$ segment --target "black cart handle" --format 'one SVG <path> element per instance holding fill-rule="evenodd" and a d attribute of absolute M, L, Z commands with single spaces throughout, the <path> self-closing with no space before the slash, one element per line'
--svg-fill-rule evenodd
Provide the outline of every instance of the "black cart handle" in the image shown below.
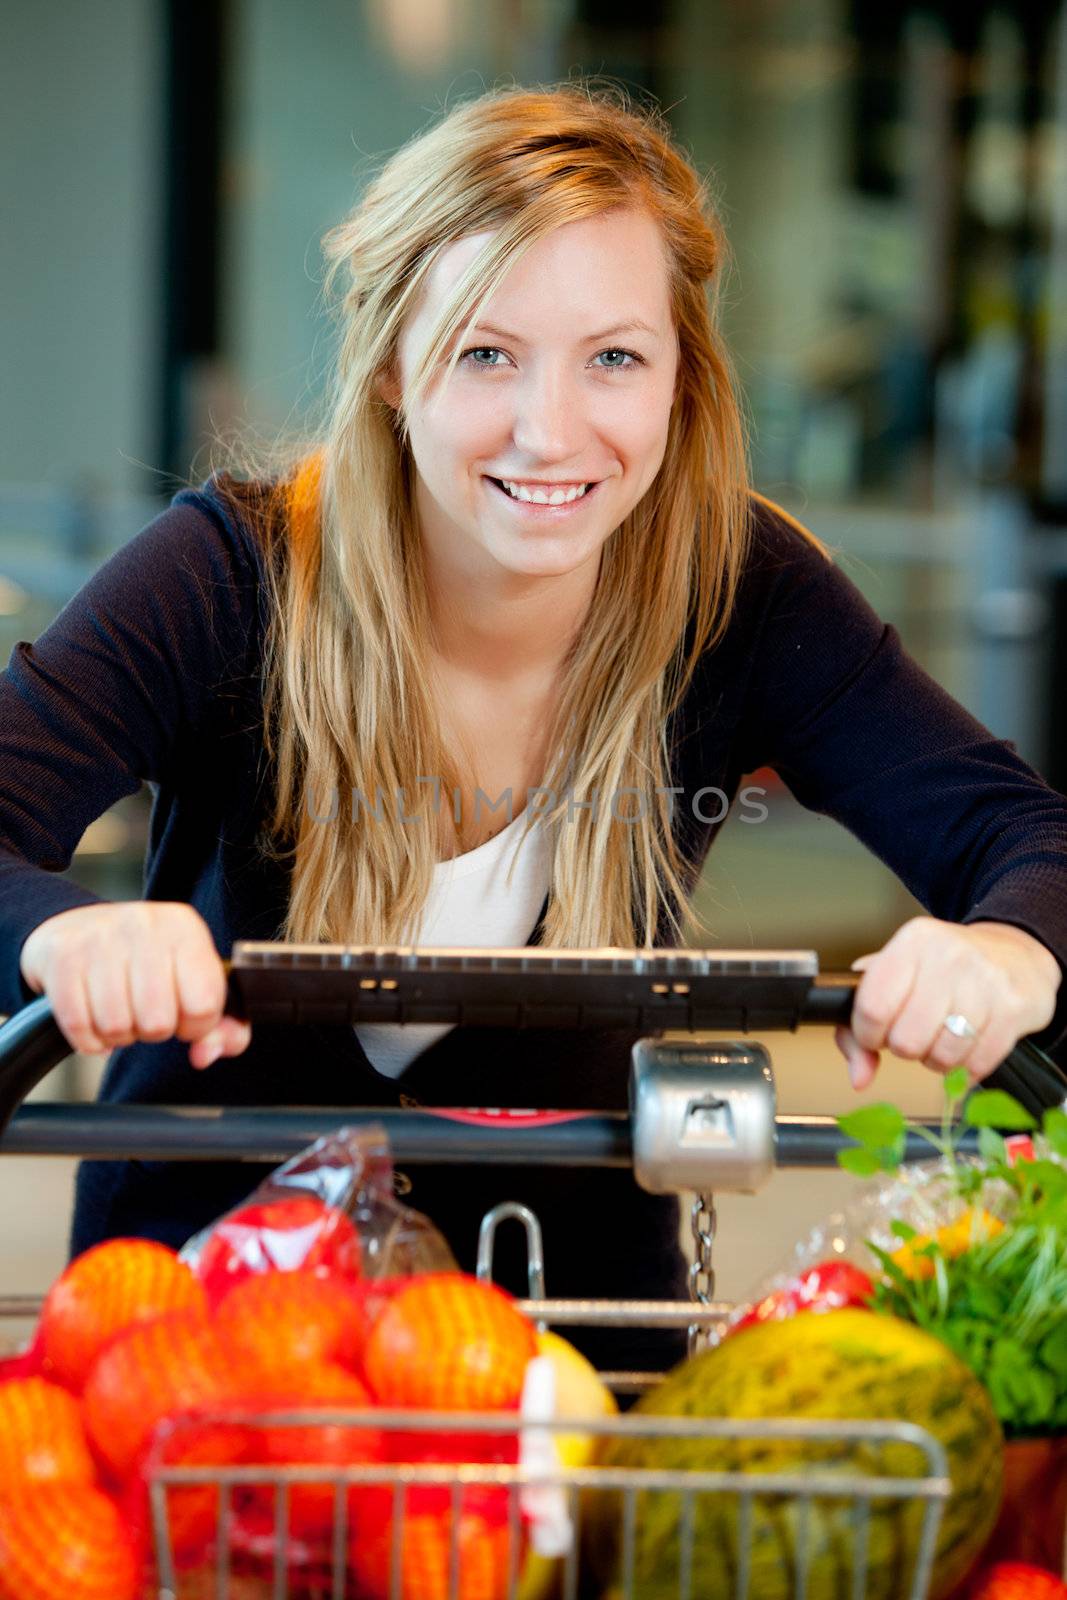
<path fill-rule="evenodd" d="M 252 1022 L 289 1021 L 346 1023 L 374 1019 L 500 1026 L 627 1027 L 650 1035 L 667 1029 L 760 1031 L 849 1022 L 859 974 L 817 974 L 811 953 L 634 952 L 440 951 L 239 944 L 228 967 L 228 1011 Z M 582 1113 L 543 1127 L 527 1127 L 502 1116 L 496 1125 L 465 1128 L 441 1113 L 373 1108 L 225 1108 L 107 1105 L 30 1107 L 17 1124 L 33 1124 L 33 1137 L 23 1142 L 9 1124 L 28 1094 L 72 1051 L 43 996 L 0 1025 L 0 1135 L 7 1150 L 143 1157 L 281 1159 L 340 1122 L 371 1120 L 386 1124 L 397 1158 L 409 1161 L 538 1161 L 558 1164 L 627 1165 L 631 1154 L 629 1118 L 625 1113 Z M 1067 1074 L 1031 1041 L 1023 1039 L 984 1082 L 1013 1094 L 1034 1116 L 1067 1102 Z M 831 1119 L 778 1118 L 779 1163 L 825 1165 L 842 1141 Z"/>

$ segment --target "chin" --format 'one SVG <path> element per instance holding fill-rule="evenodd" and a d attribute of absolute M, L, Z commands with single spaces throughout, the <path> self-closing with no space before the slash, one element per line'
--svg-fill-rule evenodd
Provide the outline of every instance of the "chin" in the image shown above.
<path fill-rule="evenodd" d="M 546 549 L 517 552 L 513 550 L 496 552 L 496 558 L 502 566 L 515 573 L 528 576 L 563 577 L 578 570 L 599 556 L 602 545 L 598 543 L 591 548 L 587 545 L 580 551 L 561 549 L 550 550 Z"/>
<path fill-rule="evenodd" d="M 564 577 L 573 572 L 580 563 L 560 559 L 555 561 L 547 560 L 537 561 L 528 561 L 506 560 L 499 563 L 515 576 L 537 578 Z"/>

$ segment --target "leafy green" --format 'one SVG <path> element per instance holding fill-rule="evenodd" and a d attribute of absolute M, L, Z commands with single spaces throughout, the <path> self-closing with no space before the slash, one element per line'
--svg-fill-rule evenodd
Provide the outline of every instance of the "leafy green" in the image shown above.
<path fill-rule="evenodd" d="M 1044 1133 L 1052 1150 L 1060 1157 L 1067 1158 L 1067 1112 L 1059 1108 L 1047 1110 L 1044 1117 Z"/>
<path fill-rule="evenodd" d="M 860 1176 L 868 1176 L 879 1170 L 895 1171 L 905 1154 L 907 1129 L 904 1116 L 897 1108 L 884 1102 L 859 1108 L 838 1120 L 845 1133 L 859 1142 L 860 1150 L 841 1153 L 847 1158 L 841 1162 L 848 1170 Z"/>
<path fill-rule="evenodd" d="M 941 1154 L 946 1178 L 945 1199 L 958 1199 L 953 1215 L 969 1207 L 973 1216 L 1000 1197 L 993 1209 L 1006 1225 L 993 1234 L 976 1227 L 966 1248 L 945 1251 L 933 1227 L 927 1236 L 899 1218 L 890 1223 L 890 1233 L 905 1244 L 912 1261 L 928 1260 L 932 1275 L 918 1276 L 869 1239 L 866 1244 L 883 1271 L 873 1299 L 875 1308 L 915 1323 L 942 1339 L 983 1380 L 1007 1432 L 1067 1431 L 1067 1160 L 1067 1113 L 1057 1108 L 1044 1111 L 1040 1127 L 1026 1109 L 1003 1091 L 978 1089 L 970 1093 L 966 1070 L 947 1074 L 940 1134 L 907 1122 L 896 1107 L 886 1104 L 867 1106 L 838 1119 L 839 1128 L 856 1143 L 838 1153 L 841 1167 L 864 1176 L 901 1169 L 909 1130 L 922 1136 Z M 1033 1130 L 1033 1159 L 1014 1159 L 1002 1133 Z M 959 1146 L 966 1128 L 977 1129 L 978 1159 L 961 1157 Z M 936 1220 L 948 1223 L 947 1211 Z"/>
<path fill-rule="evenodd" d="M 1040 1355 L 1042 1362 L 1063 1382 L 1067 1385 L 1067 1319 L 1062 1319 L 1048 1334 L 1041 1344 Z"/>
<path fill-rule="evenodd" d="M 1010 1131 L 1030 1131 L 1039 1126 L 1032 1115 L 1009 1094 L 1000 1090 L 986 1090 L 975 1093 L 964 1106 L 962 1113 L 963 1121 L 971 1126 L 1006 1129 Z"/>
<path fill-rule="evenodd" d="M 987 1160 L 993 1161 L 1006 1159 L 1006 1146 L 1003 1136 L 990 1126 L 982 1125 L 978 1131 L 978 1143 L 979 1153 Z"/>
<path fill-rule="evenodd" d="M 844 1133 L 862 1143 L 870 1145 L 890 1146 L 906 1131 L 906 1120 L 898 1108 L 887 1103 L 877 1103 L 862 1107 L 840 1117 L 837 1122 Z"/>
<path fill-rule="evenodd" d="M 862 1177 L 870 1176 L 881 1169 L 879 1158 L 873 1151 L 861 1148 L 850 1148 L 838 1153 L 839 1164 L 847 1171 Z"/>
<path fill-rule="evenodd" d="M 966 1094 L 970 1082 L 969 1075 L 965 1067 L 960 1066 L 948 1073 L 945 1078 L 945 1096 L 950 1103 L 954 1102 Z"/>

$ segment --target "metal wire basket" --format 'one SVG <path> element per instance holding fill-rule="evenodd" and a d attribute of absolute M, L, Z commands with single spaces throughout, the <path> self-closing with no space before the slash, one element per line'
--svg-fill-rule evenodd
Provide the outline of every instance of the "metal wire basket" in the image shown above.
<path fill-rule="evenodd" d="M 506 1464 L 365 1464 L 333 1469 L 310 1466 L 156 1466 L 149 1475 L 158 1600 L 233 1596 L 305 1600 L 515 1600 L 529 1594 L 524 1510 L 531 1492 L 557 1491 L 573 1535 L 542 1591 L 569 1600 L 608 1594 L 615 1600 L 766 1600 L 768 1563 L 774 1564 L 774 1595 L 922 1600 L 927 1593 L 943 1506 L 951 1491 L 944 1450 L 926 1430 L 907 1422 L 679 1419 L 625 1416 L 593 1422 L 561 1419 L 534 1427 L 549 1434 L 583 1432 L 602 1445 L 621 1438 L 654 1442 L 665 1454 L 723 1462 L 721 1466 L 533 1468 Z M 479 1413 L 313 1411 L 246 1415 L 240 1423 L 249 1430 L 331 1424 L 356 1430 L 514 1435 L 516 1419 Z M 171 1538 L 175 1496 L 209 1489 L 217 1513 L 209 1566 L 181 1567 Z M 304 1558 L 292 1534 L 290 1508 L 312 1486 L 333 1496 L 332 1526 Z M 253 1494 L 271 1511 L 254 1552 L 240 1538 L 242 1507 Z M 759 1471 L 731 1469 L 726 1463 L 756 1449 L 768 1454 L 784 1448 L 793 1465 Z M 888 1446 L 908 1447 L 915 1466 L 909 1477 L 879 1467 Z M 872 1525 L 893 1528 L 892 1546 L 872 1550 Z M 436 1489 L 429 1535 L 418 1495 Z M 799 1465 L 798 1458 L 809 1452 L 827 1464 Z M 369 1559 L 361 1560 L 359 1540 L 367 1540 L 370 1520 Z M 869 1462 L 867 1470 L 847 1470 L 843 1462 Z"/>

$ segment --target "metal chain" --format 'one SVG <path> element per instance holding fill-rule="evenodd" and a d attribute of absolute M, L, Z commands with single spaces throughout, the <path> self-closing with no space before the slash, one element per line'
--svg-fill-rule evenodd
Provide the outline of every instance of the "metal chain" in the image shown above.
<path fill-rule="evenodd" d="M 712 1256 L 717 1226 L 714 1195 L 697 1195 L 693 1199 L 690 1215 L 691 1234 L 694 1246 L 694 1258 L 689 1268 L 688 1281 L 690 1300 L 704 1306 L 713 1302 L 715 1293 L 715 1273 Z M 699 1349 L 707 1328 L 700 1324 L 691 1324 L 688 1330 L 688 1344 L 690 1356 Z"/>

